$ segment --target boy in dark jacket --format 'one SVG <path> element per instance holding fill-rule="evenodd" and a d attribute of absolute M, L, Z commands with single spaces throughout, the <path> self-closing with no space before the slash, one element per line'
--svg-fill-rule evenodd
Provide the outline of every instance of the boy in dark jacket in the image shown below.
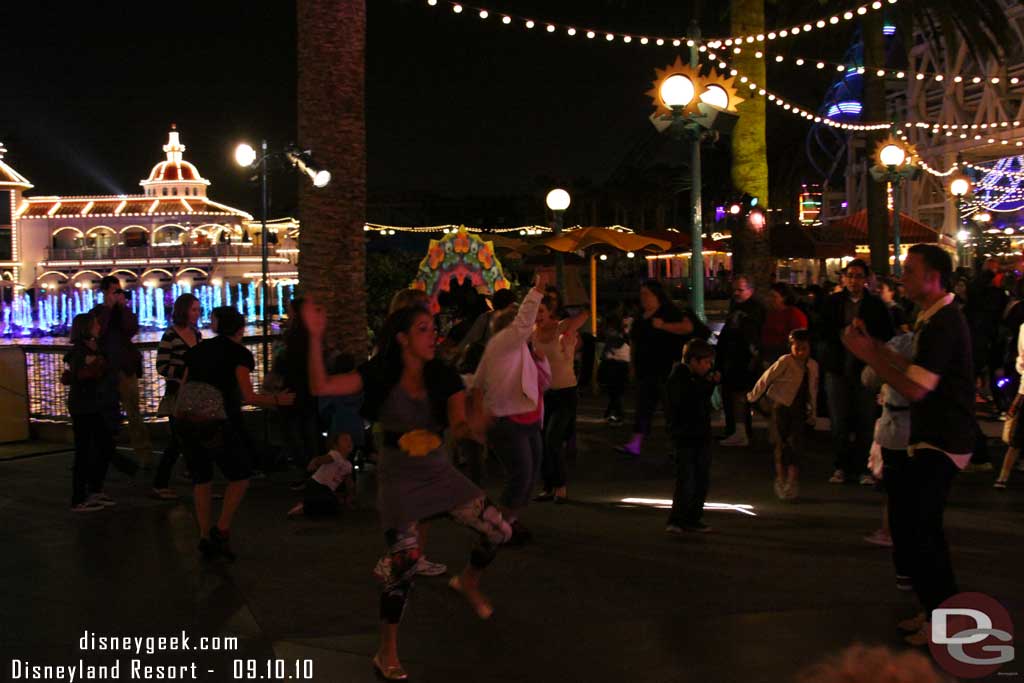
<path fill-rule="evenodd" d="M 711 456 L 711 397 L 718 377 L 710 372 L 714 361 L 714 349 L 703 339 L 693 339 L 685 345 L 682 362 L 675 365 L 669 377 L 666 392 L 667 417 L 677 465 L 677 476 L 672 507 L 666 528 L 666 533 L 679 534 L 685 531 L 708 532 L 712 528 L 702 521 L 702 514 L 709 487 Z"/>

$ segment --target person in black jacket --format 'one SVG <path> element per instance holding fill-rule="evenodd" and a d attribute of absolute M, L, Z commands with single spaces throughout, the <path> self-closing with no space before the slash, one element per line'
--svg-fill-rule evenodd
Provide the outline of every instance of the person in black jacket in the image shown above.
<path fill-rule="evenodd" d="M 733 278 L 733 296 L 725 323 L 719 335 L 717 347 L 718 362 L 722 372 L 722 392 L 726 437 L 720 444 L 724 446 L 747 447 L 752 429 L 752 420 L 749 405 L 746 401 L 746 394 L 753 387 L 763 370 L 761 363 L 761 335 L 766 316 L 765 306 L 755 298 L 755 291 L 751 280 L 742 274 Z"/>
<path fill-rule="evenodd" d="M 873 484 L 874 480 L 868 472 L 866 466 L 878 409 L 874 393 L 861 384 L 860 375 L 864 365 L 843 346 L 841 338 L 844 329 L 859 318 L 870 336 L 882 342 L 888 341 L 893 335 L 892 318 L 881 299 L 868 291 L 865 286 L 871 271 L 863 260 L 856 259 L 848 263 L 843 273 L 844 289 L 828 297 L 823 308 L 822 334 L 824 345 L 824 356 L 821 361 L 825 374 L 825 383 L 833 442 L 834 472 L 829 483 L 845 483 L 847 477 L 859 477 L 861 484 Z M 849 442 L 853 434 L 853 445 Z"/>
<path fill-rule="evenodd" d="M 667 416 L 670 434 L 675 452 L 677 475 L 672 507 L 666 528 L 667 533 L 678 534 L 684 531 L 708 532 L 712 528 L 702 521 L 703 508 L 709 488 L 711 456 L 711 398 L 717 378 L 710 373 L 714 360 L 714 350 L 709 343 L 701 339 L 691 339 L 684 348 L 683 362 L 675 365 L 669 377 L 666 390 Z"/>

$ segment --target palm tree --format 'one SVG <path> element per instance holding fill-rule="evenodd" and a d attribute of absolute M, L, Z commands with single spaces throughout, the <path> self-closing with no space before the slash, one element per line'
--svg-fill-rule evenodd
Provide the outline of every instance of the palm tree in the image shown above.
<path fill-rule="evenodd" d="M 732 181 L 736 190 L 757 198 L 766 206 L 769 198 L 767 145 L 766 140 L 766 105 L 764 97 L 750 97 L 737 108 L 740 115 L 732 135 Z M 753 231 L 745 220 L 733 236 L 734 269 L 751 277 L 755 286 L 762 291 L 768 291 L 772 266 L 767 229 Z M 730 18 L 732 35 L 751 35 L 765 31 L 764 0 L 732 0 Z M 736 69 L 758 83 L 766 83 L 765 61 L 745 52 L 733 59 Z"/>
<path fill-rule="evenodd" d="M 298 101 L 298 142 L 302 148 L 312 150 L 315 159 L 332 171 L 332 182 L 323 189 L 313 189 L 308 182 L 302 183 L 299 195 L 299 214 L 301 222 L 299 275 L 304 291 L 326 305 L 328 312 L 328 336 L 334 349 L 363 357 L 367 351 L 365 244 L 363 227 L 366 217 L 366 144 L 364 100 L 366 13 L 365 0 L 297 0 Z"/>

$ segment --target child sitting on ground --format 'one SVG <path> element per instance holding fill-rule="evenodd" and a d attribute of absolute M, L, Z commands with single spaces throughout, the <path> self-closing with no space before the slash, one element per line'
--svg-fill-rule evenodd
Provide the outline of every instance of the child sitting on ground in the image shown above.
<path fill-rule="evenodd" d="M 704 505 L 709 490 L 711 457 L 711 396 L 718 380 L 717 373 L 711 373 L 714 357 L 714 349 L 708 342 L 698 338 L 688 342 L 684 348 L 682 363 L 677 363 L 671 372 L 666 387 L 667 418 L 676 461 L 677 475 L 672 507 L 665 531 L 670 534 L 681 534 L 686 531 L 709 532 L 712 528 L 702 521 Z"/>
<path fill-rule="evenodd" d="M 353 466 L 348 460 L 353 450 L 352 437 L 346 432 L 339 432 L 328 438 L 328 445 L 331 449 L 327 454 L 313 458 L 306 468 L 314 474 L 306 481 L 303 500 L 288 511 L 288 516 L 293 517 L 301 515 L 312 516 L 335 515 L 339 508 L 339 501 L 346 506 L 351 505 L 354 491 Z"/>
<path fill-rule="evenodd" d="M 819 374 L 817 362 L 810 358 L 810 335 L 807 329 L 796 329 L 789 334 L 790 353 L 782 356 L 767 369 L 747 396 L 749 403 L 755 403 L 766 394 L 771 404 L 770 435 L 774 448 L 775 483 L 774 490 L 779 500 L 794 501 L 798 495 L 798 478 L 799 474 L 798 455 L 802 447 L 803 435 L 807 425 L 814 425 L 816 415 L 815 406 Z"/>

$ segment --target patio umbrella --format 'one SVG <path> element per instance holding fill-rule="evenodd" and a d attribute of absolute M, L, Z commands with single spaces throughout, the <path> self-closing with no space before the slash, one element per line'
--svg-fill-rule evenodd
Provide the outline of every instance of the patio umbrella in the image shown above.
<path fill-rule="evenodd" d="M 647 250 L 664 251 L 672 248 L 672 242 L 640 234 L 629 233 L 607 228 L 591 227 L 570 230 L 543 240 L 539 244 L 553 250 L 563 252 L 574 252 L 600 246 L 606 247 L 625 252 L 634 252 Z M 597 277 L 596 254 L 590 253 L 591 315 L 591 333 L 597 335 L 597 294 L 596 287 Z"/>

